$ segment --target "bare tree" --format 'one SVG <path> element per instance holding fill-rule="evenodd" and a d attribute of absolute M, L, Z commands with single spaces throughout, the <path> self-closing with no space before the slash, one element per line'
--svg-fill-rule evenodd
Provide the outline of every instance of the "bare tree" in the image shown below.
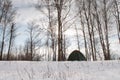
<path fill-rule="evenodd" d="M 48 24 L 48 34 L 50 34 L 51 39 L 50 37 L 52 43 L 51 43 L 51 47 L 53 52 L 53 61 L 56 61 L 56 51 L 55 51 L 56 49 L 55 49 L 56 36 L 55 37 L 56 29 L 55 29 L 55 17 L 52 16 L 55 15 L 53 13 L 54 12 L 54 9 L 53 8 L 55 8 L 53 7 L 53 2 L 51 0 L 46 0 L 45 2 L 46 2 L 47 5 L 47 10 L 48 10 L 48 19 L 49 21 L 48 22 L 49 24 Z M 47 54 L 50 55 L 50 54 Z M 49 35 L 48 35 L 49 36 Z M 49 40 L 49 39 L 48 40 Z M 48 57 L 49 57 L 49 56 Z"/>
<path fill-rule="evenodd" d="M 67 0 L 69 1 L 63 0 L 44 0 L 40 1 L 42 0 L 38 1 L 40 2 L 37 7 L 48 19 L 48 25 L 47 30 L 49 34 L 50 38 L 51 36 L 51 40 L 52 44 L 51 42 L 51 47 L 53 51 L 53 60 L 56 60 L 56 46 L 58 46 L 58 60 L 60 61 L 64 59 L 62 59 L 63 57 L 63 45 L 64 47 L 63 42 L 63 34 L 67 29 L 71 27 L 71 26 L 74 22 L 75 21 L 71 22 L 74 18 L 74 17 L 68 20 L 67 18 L 70 12 L 70 9 L 72 0 Z M 46 8 L 47 10 L 47 11 L 45 10 Z M 55 35 L 58 34 L 58 36 Z M 63 13 L 64 11 L 64 15 Z M 54 15 L 56 16 L 53 16 Z M 57 26 L 59 27 L 56 27 Z"/>
<path fill-rule="evenodd" d="M 86 36 L 85 29 L 86 29 L 85 26 L 85 22 L 83 12 L 83 1 L 82 0 L 78 0 L 76 3 L 78 8 L 79 18 L 80 18 L 80 22 L 82 29 L 82 31 L 84 39 L 84 43 L 86 56 L 86 59 L 89 60 L 88 49 Z"/>
<path fill-rule="evenodd" d="M 55 7 L 57 12 L 57 19 L 58 25 L 57 23 L 58 27 L 58 61 L 60 61 L 64 60 L 63 57 L 64 57 L 63 50 L 63 34 L 66 30 L 70 28 L 75 21 L 76 20 L 72 20 L 75 19 L 76 16 L 72 16 L 74 17 L 68 20 L 67 17 L 68 17 L 70 13 L 72 0 L 66 0 L 68 1 L 64 0 L 54 0 Z M 69 25 L 66 24 L 70 23 L 69 24 Z M 64 11 L 64 16 L 63 14 Z"/>
<path fill-rule="evenodd" d="M 26 46 L 27 48 L 27 54 L 29 54 L 30 58 L 30 60 L 33 60 L 34 55 L 37 53 L 35 51 L 37 46 L 38 48 L 41 42 L 41 40 L 40 33 L 41 35 L 41 30 L 38 25 L 37 25 L 33 22 L 30 23 L 28 23 L 28 27 L 27 31 L 29 36 L 27 42 Z"/>
<path fill-rule="evenodd" d="M 87 26 L 88 33 L 89 37 L 89 50 L 90 56 L 89 56 L 91 60 L 91 55 L 94 61 L 95 59 L 94 46 L 93 40 L 94 38 L 93 39 L 94 30 L 93 32 L 94 27 L 92 22 L 92 18 L 91 14 L 92 6 L 91 7 L 92 1 L 90 0 L 84 0 L 83 3 L 83 9 L 86 22 Z"/>
<path fill-rule="evenodd" d="M 118 0 L 114 0 L 114 6 L 113 4 L 114 8 L 114 13 L 113 11 L 116 21 L 117 25 L 117 29 L 118 33 L 117 31 L 118 35 L 118 39 L 120 44 L 120 16 L 119 5 L 119 1 Z"/>
<path fill-rule="evenodd" d="M 53 61 L 56 61 L 56 27 L 55 29 L 56 25 L 55 27 L 56 23 L 56 18 L 52 15 L 56 15 L 54 13 L 54 8 L 53 1 L 51 0 L 41 0 L 43 1 L 40 0 L 38 4 L 36 4 L 38 10 L 39 8 L 40 12 L 42 12 L 45 16 L 46 18 L 47 16 L 48 22 L 48 26 L 46 30 L 47 31 L 47 35 L 48 39 L 46 45 L 49 47 L 47 48 L 52 48 L 53 56 Z M 47 12 L 43 10 L 43 9 L 47 9 Z M 51 40 L 51 43 L 49 43 L 49 40 Z M 48 58 L 50 55 L 52 54 L 48 54 Z"/>
<path fill-rule="evenodd" d="M 103 7 L 104 5 L 103 10 L 103 16 L 104 26 L 104 30 L 105 40 L 105 44 L 106 48 L 105 46 L 106 50 L 105 49 L 106 53 L 105 56 L 104 54 L 105 60 L 110 60 L 110 50 L 109 46 L 110 46 L 108 34 L 109 29 L 108 25 L 109 21 L 108 16 L 109 13 L 108 12 L 110 7 L 111 6 L 107 6 L 108 1 L 109 3 L 109 5 L 111 5 L 109 1 L 105 0 L 103 0 Z"/>
<path fill-rule="evenodd" d="M 0 60 L 2 60 L 2 56 L 3 54 L 5 41 L 7 33 L 8 27 L 8 26 L 12 26 L 11 25 L 14 20 L 15 10 L 13 9 L 12 2 L 9 0 L 0 0 L 0 12 L 1 12 L 0 16 L 0 20 L 1 26 L 0 27 L 2 27 L 2 34 L 1 38 L 2 36 L 1 41 L 1 47 L 0 56 Z"/>
<path fill-rule="evenodd" d="M 94 0 L 78 0 L 77 3 L 79 5 L 77 5 L 79 12 L 82 28 L 82 30 L 84 38 L 85 47 L 85 51 L 87 55 L 86 54 L 87 59 L 90 59 L 90 61 L 92 57 L 93 60 L 97 60 L 97 54 L 96 45 L 97 47 L 96 42 L 96 37 L 94 37 L 98 34 L 99 35 L 99 39 L 103 53 L 105 60 L 109 60 L 110 58 L 110 52 L 109 45 L 110 47 L 109 39 L 108 34 L 109 36 L 109 27 L 110 17 L 109 17 L 111 13 L 110 10 L 112 7 L 111 8 L 112 4 L 112 0 L 110 1 L 104 0 L 100 1 Z M 99 5 L 104 5 L 102 6 L 97 6 Z M 87 37 L 88 35 L 88 39 L 87 41 Z M 87 32 L 86 30 L 87 28 Z"/>
<path fill-rule="evenodd" d="M 63 59 L 63 45 L 62 47 L 63 43 L 62 37 L 63 39 L 62 32 L 62 20 L 61 15 L 62 17 L 62 11 L 64 0 L 54 0 L 56 9 L 57 9 L 57 13 L 58 23 L 58 61 L 62 61 Z"/>
<path fill-rule="evenodd" d="M 101 2 L 94 0 L 93 3 L 93 8 L 95 13 L 94 14 L 94 19 L 97 24 L 96 26 L 98 27 L 96 27 L 98 32 L 100 42 L 104 57 L 105 60 L 110 60 L 110 50 L 109 46 L 110 48 L 109 37 L 108 38 L 109 35 L 109 28 L 110 28 L 109 26 L 110 22 L 109 24 L 110 20 L 110 14 L 111 14 L 110 10 L 112 7 L 111 8 L 112 4 L 112 1 L 108 0 L 110 1 L 105 0 L 99 1 Z M 98 2 L 99 3 L 102 5 L 104 6 L 98 6 Z"/>
<path fill-rule="evenodd" d="M 67 51 L 70 46 L 71 46 L 70 37 L 65 35 L 64 33 L 63 35 L 63 59 L 64 61 L 67 60 L 67 56 L 68 52 Z"/>
<path fill-rule="evenodd" d="M 16 27 L 14 23 L 13 22 L 10 28 L 10 34 L 9 43 L 7 56 L 7 60 L 9 60 L 12 47 L 14 39 L 15 39 L 16 35 L 15 32 L 16 34 Z"/>
<path fill-rule="evenodd" d="M 78 29 L 76 25 L 75 24 L 76 35 L 78 48 L 80 51 L 80 43 L 79 38 Z"/>

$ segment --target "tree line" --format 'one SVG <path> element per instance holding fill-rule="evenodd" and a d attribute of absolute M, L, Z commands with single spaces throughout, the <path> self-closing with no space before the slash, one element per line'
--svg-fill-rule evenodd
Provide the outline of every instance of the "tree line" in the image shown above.
<path fill-rule="evenodd" d="M 44 15 L 45 20 L 37 22 L 38 21 L 30 21 L 27 26 L 27 30 L 25 30 L 27 34 L 27 37 L 25 43 L 24 41 L 24 46 L 20 46 L 19 48 L 16 47 L 14 42 L 17 36 L 17 32 L 19 28 L 16 26 L 17 24 L 15 21 L 15 16 L 16 18 L 17 11 L 14 7 L 11 0 L 0 0 L 0 52 L 0 60 L 42 60 L 43 58 L 49 61 L 49 60 L 56 61 L 64 61 L 68 58 L 66 57 L 67 53 L 67 49 L 70 45 L 70 43 L 72 43 L 66 35 L 66 31 L 72 28 L 75 29 L 76 34 L 75 35 L 78 48 L 78 50 L 81 50 L 81 41 L 83 41 L 83 45 L 85 52 L 86 59 L 89 61 L 93 60 L 94 61 L 98 60 L 98 58 L 102 60 L 102 59 L 107 60 L 111 60 L 111 51 L 110 47 L 111 45 L 110 40 L 110 36 L 114 33 L 111 33 L 113 28 L 116 32 L 118 37 L 118 41 L 120 44 L 120 22 L 119 17 L 120 19 L 119 10 L 120 4 L 119 0 L 38 0 L 38 3 L 34 5 L 35 9 L 39 11 L 43 15 Z M 40 52 L 41 47 L 45 46 L 45 51 L 44 53 Z M 82 38 L 83 40 L 80 39 Z"/>

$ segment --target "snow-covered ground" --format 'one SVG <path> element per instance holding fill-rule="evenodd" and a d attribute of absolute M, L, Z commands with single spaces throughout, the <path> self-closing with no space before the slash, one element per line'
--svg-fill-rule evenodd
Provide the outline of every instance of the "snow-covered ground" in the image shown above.
<path fill-rule="evenodd" d="M 0 65 L 0 80 L 120 80 L 120 61 L 106 61 L 88 62 L 76 62 L 78 61 L 72 62 L 66 62 L 68 61 L 62 62 L 36 62 L 18 61 L 12 61 L 8 62 L 3 61 L 3 63 L 1 60 Z"/>

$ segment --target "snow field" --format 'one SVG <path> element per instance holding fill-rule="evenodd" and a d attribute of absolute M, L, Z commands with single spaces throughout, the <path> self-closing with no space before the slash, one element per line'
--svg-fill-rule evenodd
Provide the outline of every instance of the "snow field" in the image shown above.
<path fill-rule="evenodd" d="M 18 61 L 1 61 L 0 64 L 0 80 L 120 80 L 120 61 L 104 61 L 88 62 L 82 61 L 84 62 L 76 62 L 78 61 L 70 62 L 66 62 L 68 61 L 62 62 L 48 62 L 42 61 L 44 62 L 40 62 Z"/>

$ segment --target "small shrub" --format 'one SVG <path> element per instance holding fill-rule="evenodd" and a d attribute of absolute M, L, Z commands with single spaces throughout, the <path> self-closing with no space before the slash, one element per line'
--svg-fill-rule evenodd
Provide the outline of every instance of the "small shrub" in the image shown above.
<path fill-rule="evenodd" d="M 75 50 L 69 55 L 68 60 L 69 61 L 86 61 L 86 59 L 84 55 L 79 51 L 77 50 Z"/>

